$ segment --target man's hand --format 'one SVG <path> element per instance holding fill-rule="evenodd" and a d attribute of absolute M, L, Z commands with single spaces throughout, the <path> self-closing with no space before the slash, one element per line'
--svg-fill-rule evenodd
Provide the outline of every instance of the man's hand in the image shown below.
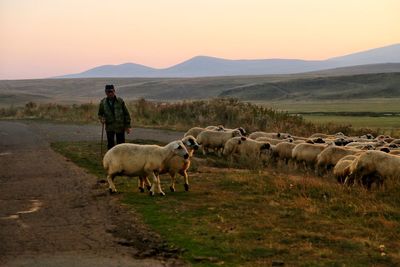
<path fill-rule="evenodd" d="M 131 130 L 131 128 L 126 128 L 125 130 L 127 134 L 130 134 Z"/>

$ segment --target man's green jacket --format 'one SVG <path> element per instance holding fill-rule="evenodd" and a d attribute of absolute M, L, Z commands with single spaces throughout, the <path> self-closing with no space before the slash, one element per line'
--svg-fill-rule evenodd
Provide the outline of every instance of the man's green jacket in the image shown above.
<path fill-rule="evenodd" d="M 106 130 L 107 131 L 123 132 L 127 128 L 131 128 L 131 119 L 130 115 L 122 98 L 115 97 L 113 101 L 109 101 L 106 97 L 101 100 L 98 113 L 99 118 L 105 118 Z"/>

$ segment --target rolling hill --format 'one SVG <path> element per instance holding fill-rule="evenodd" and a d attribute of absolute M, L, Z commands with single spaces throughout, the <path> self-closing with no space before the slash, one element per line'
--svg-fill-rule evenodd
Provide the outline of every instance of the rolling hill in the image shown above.
<path fill-rule="evenodd" d="M 377 73 L 349 75 L 337 75 L 333 73 L 341 73 L 340 69 L 323 72 L 287 75 L 237 76 L 190 78 L 90 78 L 66 79 L 8 80 L 0 80 L 0 106 L 23 105 L 30 101 L 39 102 L 71 103 L 98 102 L 104 95 L 104 85 L 110 83 L 115 84 L 118 94 L 126 100 L 131 100 L 141 98 L 158 101 L 197 100 L 218 97 L 232 97 L 244 100 L 271 101 L 310 101 L 364 99 L 375 98 L 400 98 L 400 72 Z M 361 70 L 355 67 L 346 70 L 357 74 Z M 400 67 L 400 64 L 387 66 L 383 65 L 392 70 Z M 371 70 L 379 69 L 379 65 L 370 66 L 366 69 Z"/>
<path fill-rule="evenodd" d="M 225 90 L 218 95 L 221 97 L 232 97 L 244 100 L 261 100 L 265 101 L 272 100 L 294 100 L 298 101 L 332 100 L 364 99 L 373 98 L 396 98 L 400 97 L 400 73 L 381 73 L 379 74 L 370 74 L 326 77 L 304 78 L 285 81 L 259 83 L 251 85 Z"/>

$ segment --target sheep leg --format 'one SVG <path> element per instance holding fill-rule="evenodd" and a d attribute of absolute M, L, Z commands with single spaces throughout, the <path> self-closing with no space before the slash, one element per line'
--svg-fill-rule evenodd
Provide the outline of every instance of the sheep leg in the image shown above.
<path fill-rule="evenodd" d="M 149 193 L 152 197 L 155 193 L 155 187 L 157 183 L 158 182 L 157 177 L 152 171 L 150 175 L 152 177 L 153 181 L 151 188 L 149 192 Z"/>
<path fill-rule="evenodd" d="M 151 184 L 147 176 L 145 176 L 144 184 L 146 185 L 147 190 L 149 190 L 149 192 L 151 188 Z"/>
<path fill-rule="evenodd" d="M 151 184 L 147 176 L 140 176 L 139 179 L 140 177 L 139 184 L 139 190 L 142 192 L 144 192 L 144 188 L 146 185 L 146 188 L 149 192 L 151 188 Z"/>
<path fill-rule="evenodd" d="M 206 149 L 207 151 L 207 147 L 203 146 L 202 147 L 203 155 L 206 155 L 207 154 Z"/>
<path fill-rule="evenodd" d="M 222 148 L 220 147 L 218 147 L 217 150 L 217 155 L 218 157 L 222 157 L 223 146 Z"/>
<path fill-rule="evenodd" d="M 109 190 L 110 194 L 114 193 L 118 192 L 117 191 L 113 182 L 113 181 L 115 177 L 115 175 L 113 174 L 109 174 L 108 176 L 107 174 L 107 179 L 109 186 Z"/>
<path fill-rule="evenodd" d="M 157 175 L 157 185 L 158 191 L 161 196 L 165 196 L 165 194 L 162 190 L 161 186 L 160 177 L 158 173 Z"/>
<path fill-rule="evenodd" d="M 160 195 L 164 196 L 166 194 L 162 191 L 160 183 L 160 178 L 158 174 L 157 175 L 153 172 L 152 171 L 150 175 L 153 179 L 153 183 L 150 190 L 150 194 L 151 196 L 155 195 L 155 190 L 157 186 L 157 190 Z"/>
<path fill-rule="evenodd" d="M 354 176 L 350 175 L 348 176 L 344 179 L 344 185 L 349 186 L 353 185 L 354 184 L 354 180 L 355 180 Z"/>
<path fill-rule="evenodd" d="M 184 170 L 181 172 L 180 173 L 185 179 L 184 187 L 185 191 L 189 191 L 189 186 L 188 175 L 186 171 L 187 170 Z"/>
<path fill-rule="evenodd" d="M 145 176 L 139 176 L 139 185 L 138 187 L 140 192 L 143 193 L 144 191 L 145 178 L 146 179 L 148 178 Z"/>
<path fill-rule="evenodd" d="M 171 184 L 170 188 L 171 192 L 175 192 L 175 173 L 173 172 L 171 173 L 170 174 L 171 180 Z"/>

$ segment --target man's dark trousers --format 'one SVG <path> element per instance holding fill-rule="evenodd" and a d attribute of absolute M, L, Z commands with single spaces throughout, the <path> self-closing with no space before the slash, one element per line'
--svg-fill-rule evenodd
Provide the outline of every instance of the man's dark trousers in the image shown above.
<path fill-rule="evenodd" d="M 107 148 L 110 149 L 115 145 L 114 139 L 116 135 L 116 142 L 117 144 L 124 143 L 125 141 L 125 132 L 123 131 L 121 132 L 107 131 Z"/>

